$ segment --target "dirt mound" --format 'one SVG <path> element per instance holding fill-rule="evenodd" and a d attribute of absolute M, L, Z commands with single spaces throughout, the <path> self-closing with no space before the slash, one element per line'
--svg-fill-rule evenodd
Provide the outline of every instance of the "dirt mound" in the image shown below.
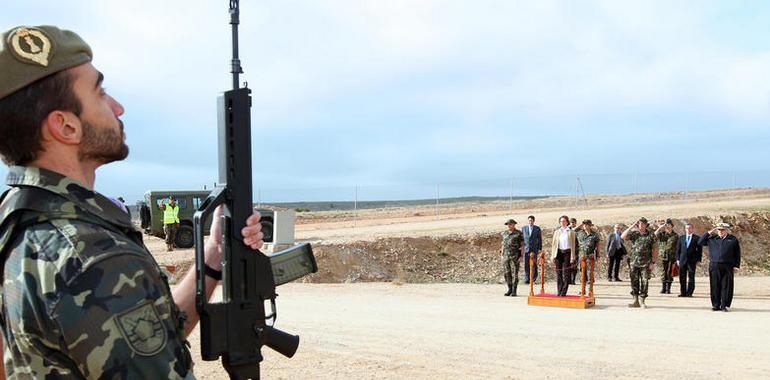
<path fill-rule="evenodd" d="M 497 283 L 503 281 L 499 255 L 500 239 L 499 233 L 480 233 L 469 235 L 454 235 L 438 237 L 403 237 L 381 238 L 371 242 L 364 241 L 339 244 L 315 244 L 314 249 L 320 272 L 307 277 L 302 281 L 320 283 L 390 281 L 413 283 L 448 282 L 479 283 Z M 674 220 L 676 231 L 683 231 L 685 222 L 693 223 L 696 234 L 712 228 L 718 221 L 733 224 L 732 233 L 738 237 L 742 250 L 742 264 L 739 275 L 770 274 L 770 212 L 755 212 L 729 215 L 701 216 L 684 220 Z M 597 226 L 602 240 L 596 272 L 599 279 L 606 271 L 606 260 L 604 254 L 604 246 L 607 234 L 613 230 L 611 225 Z M 549 252 L 553 228 L 543 228 L 544 251 Z M 708 252 L 704 252 L 704 262 L 698 267 L 698 275 L 707 275 Z M 546 262 L 546 277 L 553 278 L 552 264 Z"/>

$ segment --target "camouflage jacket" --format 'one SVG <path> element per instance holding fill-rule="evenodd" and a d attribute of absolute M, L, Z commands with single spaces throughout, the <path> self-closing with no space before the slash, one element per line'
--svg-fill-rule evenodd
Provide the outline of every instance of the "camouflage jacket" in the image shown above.
<path fill-rule="evenodd" d="M 662 230 L 657 237 L 659 241 L 659 260 L 669 261 L 677 259 L 676 254 L 677 247 L 679 236 L 676 232 L 673 231 L 669 232 Z"/>
<path fill-rule="evenodd" d="M 653 251 L 657 243 L 657 239 L 654 233 L 651 229 L 647 229 L 646 233 L 642 234 L 640 230 L 630 231 L 627 236 L 627 240 L 631 242 L 631 247 L 629 257 L 629 264 L 633 267 L 644 267 L 649 265 L 652 261 Z"/>
<path fill-rule="evenodd" d="M 523 243 L 523 233 L 519 230 L 515 230 L 513 231 L 504 231 L 501 235 L 503 239 L 502 244 L 503 254 L 508 257 L 517 257 L 521 256 L 521 250 Z"/>
<path fill-rule="evenodd" d="M 11 187 L 0 203 L 0 253 L 4 263 L 2 287 L 0 291 L 0 320 L 5 346 L 4 354 L 6 375 L 10 379 L 75 378 L 99 379 L 103 378 L 164 379 L 193 378 L 191 357 L 187 348 L 183 327 L 184 317 L 175 304 L 165 276 L 142 242 L 141 234 L 132 225 L 127 214 L 105 197 L 88 189 L 71 179 L 43 169 L 16 166 L 10 168 L 6 183 Z"/>
<path fill-rule="evenodd" d="M 595 254 L 600 240 L 597 234 L 592 229 L 590 233 L 585 232 L 585 231 L 581 229 L 576 232 L 576 237 L 578 244 L 578 251 L 581 256 L 588 254 Z"/>

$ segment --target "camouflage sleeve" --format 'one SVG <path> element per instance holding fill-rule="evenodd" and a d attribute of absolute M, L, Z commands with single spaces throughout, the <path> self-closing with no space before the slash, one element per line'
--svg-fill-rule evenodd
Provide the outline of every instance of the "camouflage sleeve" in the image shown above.
<path fill-rule="evenodd" d="M 69 284 L 60 288 L 60 299 L 54 309 L 54 319 L 60 327 L 63 345 L 71 358 L 87 378 L 106 378 L 165 379 L 184 378 L 190 370 L 191 362 L 172 304 L 173 300 L 154 266 L 148 259 L 134 253 L 111 256 L 89 266 Z"/>

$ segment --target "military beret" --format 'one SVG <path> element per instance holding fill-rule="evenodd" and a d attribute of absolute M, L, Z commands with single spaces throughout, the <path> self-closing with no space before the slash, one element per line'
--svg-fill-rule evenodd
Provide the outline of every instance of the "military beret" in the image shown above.
<path fill-rule="evenodd" d="M 514 219 L 510 219 L 504 224 L 506 225 L 513 224 L 511 225 L 516 225 L 517 223 Z"/>
<path fill-rule="evenodd" d="M 586 219 L 582 221 L 582 224 L 585 225 L 593 225 L 591 220 L 590 219 Z"/>
<path fill-rule="evenodd" d="M 638 221 L 645 224 L 649 224 L 648 221 L 645 217 L 641 217 Z"/>
<path fill-rule="evenodd" d="M 3 33 L 0 41 L 0 99 L 9 95 L 40 79 L 63 70 L 91 61 L 93 56 L 91 48 L 75 33 L 52 26 L 38 26 L 32 27 L 20 26 Z"/>
<path fill-rule="evenodd" d="M 674 225 L 673 220 L 671 218 L 667 218 L 669 219 L 666 219 L 665 223 L 672 226 Z"/>

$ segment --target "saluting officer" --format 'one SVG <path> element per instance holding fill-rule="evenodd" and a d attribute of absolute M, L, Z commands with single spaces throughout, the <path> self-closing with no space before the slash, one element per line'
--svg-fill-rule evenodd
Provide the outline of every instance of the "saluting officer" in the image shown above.
<path fill-rule="evenodd" d="M 622 233 L 621 239 L 631 242 L 631 252 L 629 256 L 630 280 L 632 289 L 631 294 L 634 298 L 634 302 L 628 306 L 636 309 L 640 307 L 646 308 L 645 300 L 648 294 L 649 279 L 657 257 L 657 240 L 655 234 L 649 228 L 649 224 L 646 218 L 642 217 L 636 222 Z"/>
<path fill-rule="evenodd" d="M 674 264 L 677 260 L 677 244 L 680 236 L 673 230 L 673 220 L 667 219 L 665 223 L 659 226 L 655 232 L 657 238 L 659 242 L 659 254 L 658 258 L 659 264 L 659 273 L 661 278 L 662 286 L 660 293 L 665 294 L 671 294 L 671 288 L 673 280 L 673 268 Z"/>

